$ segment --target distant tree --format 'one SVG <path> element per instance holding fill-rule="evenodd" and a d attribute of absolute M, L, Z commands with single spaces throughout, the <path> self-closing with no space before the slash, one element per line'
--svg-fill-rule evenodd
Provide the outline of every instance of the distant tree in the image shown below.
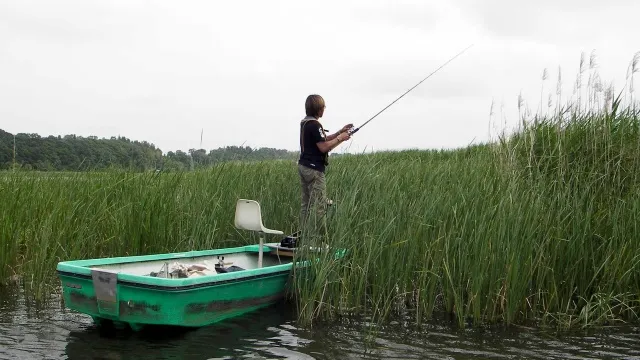
<path fill-rule="evenodd" d="M 38 134 L 17 133 L 15 137 L 16 151 L 16 167 L 22 170 L 55 171 L 84 171 L 91 170 L 124 169 L 132 171 L 147 171 L 159 169 L 170 171 L 182 171 L 209 167 L 222 162 L 233 161 L 257 161 L 279 159 L 296 159 L 297 152 L 271 148 L 253 148 L 246 146 L 228 146 L 207 151 L 203 149 L 189 149 L 187 153 L 181 150 L 169 151 L 165 156 L 161 149 L 146 141 L 134 141 L 122 136 L 113 136 L 101 139 L 95 136 L 82 137 L 74 134 L 42 137 Z M 14 135 L 0 129 L 0 170 L 13 168 L 13 154 Z"/>

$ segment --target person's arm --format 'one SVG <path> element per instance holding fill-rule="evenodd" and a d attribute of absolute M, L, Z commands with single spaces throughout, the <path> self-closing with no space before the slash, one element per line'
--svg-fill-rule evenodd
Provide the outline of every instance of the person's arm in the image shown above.
<path fill-rule="evenodd" d="M 340 132 L 337 132 L 333 134 L 329 135 L 326 137 L 326 141 L 328 141 L 336 139 L 338 135 L 342 133 L 342 131 L 338 131 Z"/>
<path fill-rule="evenodd" d="M 341 136 L 341 133 L 337 133 L 331 140 L 317 142 L 318 149 L 323 153 L 327 153 L 331 151 L 346 139 L 344 139 L 345 135 Z M 329 138 L 328 136 L 327 139 Z"/>
<path fill-rule="evenodd" d="M 328 153 L 344 141 L 349 139 L 350 137 L 347 131 L 349 127 L 346 126 L 338 132 L 334 134 L 324 137 L 322 136 L 322 132 L 319 125 L 315 123 L 309 123 L 305 129 L 307 131 L 311 134 L 312 140 L 317 146 L 319 150 L 323 153 Z"/>

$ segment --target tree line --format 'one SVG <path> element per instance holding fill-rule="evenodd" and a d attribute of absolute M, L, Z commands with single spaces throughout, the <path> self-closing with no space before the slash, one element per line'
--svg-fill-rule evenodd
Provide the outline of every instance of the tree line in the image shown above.
<path fill-rule="evenodd" d="M 218 163 L 230 161 L 255 161 L 280 159 L 295 160 L 299 153 L 281 149 L 267 148 L 253 148 L 246 146 L 228 146 L 208 151 L 204 149 L 191 149 L 187 152 L 179 150 L 165 153 L 153 144 L 143 141 L 132 140 L 125 137 L 98 138 L 94 136 L 85 137 L 73 135 L 43 137 L 37 134 L 25 133 L 12 134 L 0 129 L 0 170 L 14 169 L 48 171 L 77 171 L 117 169 L 138 171 L 159 170 L 169 170 L 173 171 L 192 170 L 213 166 Z"/>

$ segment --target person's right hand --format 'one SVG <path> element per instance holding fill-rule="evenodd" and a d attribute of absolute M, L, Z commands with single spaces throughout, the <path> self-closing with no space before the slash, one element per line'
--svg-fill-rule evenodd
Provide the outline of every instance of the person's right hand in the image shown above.
<path fill-rule="evenodd" d="M 344 126 L 343 126 L 339 132 L 342 133 L 343 133 L 347 132 L 353 128 L 353 124 L 348 124 Z"/>
<path fill-rule="evenodd" d="M 348 140 L 351 138 L 351 134 L 348 132 L 344 132 L 340 134 L 336 137 L 342 142 Z"/>

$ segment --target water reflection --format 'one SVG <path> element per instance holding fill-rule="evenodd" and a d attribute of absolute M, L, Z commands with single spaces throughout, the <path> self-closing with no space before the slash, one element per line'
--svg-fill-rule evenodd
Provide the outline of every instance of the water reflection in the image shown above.
<path fill-rule="evenodd" d="M 292 324 L 293 320 L 291 311 L 283 303 L 240 318 L 199 329 L 183 329 L 171 327 L 151 327 L 139 332 L 97 328 L 91 325 L 69 332 L 65 351 L 70 359 L 87 357 L 110 359 L 225 359 L 251 356 L 253 358 L 314 359 L 296 349 L 306 347 L 309 343 Z"/>
<path fill-rule="evenodd" d="M 0 359 L 102 359 L 106 360 L 187 359 L 404 359 L 640 359 L 640 327 L 601 329 L 589 333 L 557 334 L 520 328 L 505 330 L 481 328 L 459 330 L 446 323 L 433 322 L 419 328 L 397 322 L 382 329 L 370 345 L 365 346 L 361 321 L 345 322 L 308 330 L 297 328 L 293 311 L 284 303 L 209 327 L 191 330 L 167 327 L 153 327 L 138 333 L 130 331 L 117 331 L 95 327 L 88 317 L 64 309 L 59 297 L 54 297 L 40 307 L 28 302 L 15 290 L 0 292 Z"/>

